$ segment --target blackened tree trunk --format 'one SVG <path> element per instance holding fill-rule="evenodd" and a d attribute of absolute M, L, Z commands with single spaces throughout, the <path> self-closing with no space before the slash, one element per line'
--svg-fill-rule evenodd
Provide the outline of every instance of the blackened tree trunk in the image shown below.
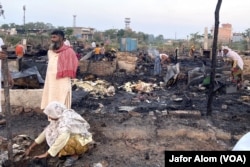
<path fill-rule="evenodd" d="M 215 92 L 214 91 L 214 85 L 215 73 L 216 63 L 217 45 L 218 34 L 219 22 L 219 13 L 222 1 L 223 0 L 218 0 L 216 7 L 215 14 L 215 21 L 214 34 L 212 50 L 212 62 L 211 67 L 210 82 L 210 86 L 208 95 L 207 110 L 207 114 L 208 116 L 212 115 L 212 109 L 213 97 Z"/>
<path fill-rule="evenodd" d="M 6 125 L 7 132 L 8 146 L 8 163 L 7 161 L 8 166 L 13 167 L 13 154 L 12 145 L 13 145 L 12 141 L 12 137 L 11 120 L 10 102 L 9 89 L 9 84 L 8 80 L 9 76 L 8 61 L 8 59 L 7 58 L 2 61 L 2 67 L 3 75 L 4 87 L 5 107 Z M 2 47 L 2 51 L 7 53 L 7 46 L 3 45 Z"/>

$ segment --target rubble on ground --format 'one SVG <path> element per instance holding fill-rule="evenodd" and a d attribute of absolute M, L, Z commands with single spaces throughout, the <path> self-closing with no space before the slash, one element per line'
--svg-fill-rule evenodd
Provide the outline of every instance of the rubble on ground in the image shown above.
<path fill-rule="evenodd" d="M 95 81 L 84 81 L 77 79 L 73 79 L 72 81 L 72 85 L 78 87 L 74 90 L 76 91 L 80 89 L 81 89 L 98 98 L 104 98 L 106 96 L 114 96 L 115 94 L 115 88 L 111 84 L 104 80 L 99 79 Z"/>
<path fill-rule="evenodd" d="M 169 150 L 230 150 L 235 143 L 244 133 L 250 129 L 249 122 L 249 101 L 250 89 L 249 76 L 245 75 L 243 88 L 239 90 L 235 89 L 229 87 L 230 71 L 228 73 L 228 67 L 222 63 L 217 67 L 215 84 L 213 108 L 213 117 L 206 117 L 207 99 L 209 88 L 210 60 L 200 57 L 194 60 L 183 55 L 178 58 L 178 64 L 172 64 L 164 66 L 164 74 L 161 76 L 152 76 L 153 62 L 144 61 L 139 59 L 134 60 L 135 68 L 131 66 L 125 66 L 125 68 L 120 68 L 116 65 L 114 73 L 107 75 L 89 75 L 90 72 L 86 70 L 81 70 L 77 79 L 72 80 L 73 97 L 72 102 L 72 108 L 82 115 L 90 124 L 96 144 L 94 148 L 77 162 L 75 166 L 142 166 L 147 167 L 164 165 L 164 151 Z M 15 135 L 20 133 L 25 134 L 34 138 L 45 126 L 49 122 L 42 116 L 31 110 L 27 112 L 21 112 L 14 117 L 13 132 Z M 123 60 L 119 54 L 116 61 Z M 92 62 L 101 64 L 108 61 Z M 5 133 L 1 131 L 0 135 L 5 137 Z M 3 123 L 0 127 L 4 129 L 5 125 Z M 102 69 L 106 68 L 102 65 Z M 135 54 L 128 56 L 135 56 Z"/>

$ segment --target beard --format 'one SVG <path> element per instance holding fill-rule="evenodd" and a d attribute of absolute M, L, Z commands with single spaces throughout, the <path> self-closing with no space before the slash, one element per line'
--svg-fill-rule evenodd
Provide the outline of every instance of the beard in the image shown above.
<path fill-rule="evenodd" d="M 51 50 L 57 50 L 61 47 L 61 43 L 59 41 L 57 42 L 51 42 L 50 47 Z"/>

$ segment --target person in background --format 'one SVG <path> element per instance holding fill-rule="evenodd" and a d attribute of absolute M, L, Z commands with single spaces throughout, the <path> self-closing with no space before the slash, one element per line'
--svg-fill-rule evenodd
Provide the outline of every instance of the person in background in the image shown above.
<path fill-rule="evenodd" d="M 0 39 L 0 90 L 2 87 L 3 76 L 2 65 L 2 60 L 7 59 L 7 57 L 8 57 L 6 52 L 2 51 L 2 47 L 4 44 L 3 40 L 2 39 L 1 37 Z M 10 72 L 9 70 L 8 75 L 8 84 L 11 88 L 14 84 L 14 81 Z M 2 106 L 0 105 L 0 112 L 2 112 Z M 0 102 L 1 104 L 1 93 L 0 95 Z"/>
<path fill-rule="evenodd" d="M 76 73 L 78 66 L 78 60 L 75 52 L 72 47 L 68 46 L 64 44 L 64 32 L 61 30 L 55 30 L 51 32 L 51 43 L 50 48 L 48 52 L 48 62 L 46 75 L 44 87 L 42 96 L 41 109 L 43 109 L 52 101 L 58 101 L 64 104 L 67 108 L 71 108 L 72 98 L 72 93 L 71 78 L 75 78 L 76 77 Z"/>
<path fill-rule="evenodd" d="M 223 58 L 223 53 L 222 49 L 219 49 L 217 55 L 217 57 L 221 58 L 222 56 Z"/>
<path fill-rule="evenodd" d="M 94 61 L 99 61 L 100 57 L 101 49 L 99 45 L 100 44 L 96 44 L 96 47 L 94 49 Z"/>
<path fill-rule="evenodd" d="M 222 48 L 223 54 L 224 56 L 232 61 L 231 73 L 232 75 L 232 82 L 238 83 L 237 84 L 237 85 L 239 89 L 242 85 L 243 73 L 243 68 L 244 64 L 243 60 L 239 54 L 234 51 L 233 51 L 227 46 L 223 46 Z"/>
<path fill-rule="evenodd" d="M 17 57 L 18 66 L 18 70 L 21 71 L 22 61 L 22 59 L 25 53 L 25 49 L 21 42 L 20 42 L 16 45 L 15 49 L 15 53 Z"/>
<path fill-rule="evenodd" d="M 101 43 L 100 56 L 100 60 L 104 58 L 105 56 L 105 48 L 104 43 Z"/>
<path fill-rule="evenodd" d="M 64 44 L 68 46 L 71 46 L 70 41 L 66 38 L 64 38 Z"/>
<path fill-rule="evenodd" d="M 16 45 L 15 49 L 15 53 L 17 57 L 23 57 L 24 53 L 25 53 L 25 49 L 21 42 L 20 42 Z"/>
<path fill-rule="evenodd" d="M 195 48 L 195 47 L 196 46 L 192 45 L 189 52 L 189 56 L 192 57 L 194 56 Z"/>
<path fill-rule="evenodd" d="M 1 78 L 3 77 L 2 73 L 3 75 L 2 71 L 3 73 L 2 68 L 2 62 L 1 60 L 7 59 L 8 56 L 6 52 L 2 51 L 2 46 L 4 46 L 4 43 L 2 38 L 0 36 L 0 79 L 2 83 L 3 79 Z M 8 75 L 8 83 L 11 88 L 14 84 L 14 81 L 10 72 L 9 70 Z M 1 89 L 1 84 L 0 82 L 0 87 Z"/>
<path fill-rule="evenodd" d="M 4 44 L 4 42 L 2 38 L 0 36 L 0 51 L 2 51 L 2 47 Z"/>
<path fill-rule="evenodd" d="M 14 84 L 14 81 L 10 72 L 9 70 L 8 75 L 8 83 L 11 88 Z M 7 58 L 8 57 L 6 53 L 2 51 L 0 51 L 0 60 L 3 60 Z M 0 73 L 0 77 L 1 81 L 3 81 L 3 77 L 2 79 L 3 75 L 3 72 L 1 66 L 2 68 L 2 61 L 0 61 L 1 63 L 0 64 L 0 68 L 1 72 Z M 0 85 L 1 87 L 1 83 Z"/>
<path fill-rule="evenodd" d="M 56 156 L 60 158 L 65 157 L 67 158 L 63 164 L 64 167 L 71 167 L 78 159 L 80 155 L 86 152 L 89 148 L 89 144 L 94 141 L 92 139 L 92 134 L 88 131 L 90 127 L 89 123 L 80 115 L 71 109 L 67 109 L 65 105 L 56 101 L 55 101 L 48 104 L 48 105 L 43 112 L 46 114 L 50 123 L 34 141 L 26 151 L 24 155 L 28 156 L 34 147 L 40 144 L 46 140 L 49 147 L 49 149 L 44 153 L 33 157 L 38 159 L 45 158 L 49 156 L 55 157 Z"/>
<path fill-rule="evenodd" d="M 170 58 L 167 54 L 161 53 L 163 54 L 159 54 L 156 50 L 154 54 L 155 55 L 154 68 L 154 75 L 161 75 L 162 69 L 162 65 L 167 62 L 168 63 L 170 63 Z"/>
<path fill-rule="evenodd" d="M 79 48 L 75 49 L 77 50 L 76 55 L 79 61 L 81 58 L 81 49 Z"/>
<path fill-rule="evenodd" d="M 91 44 L 92 49 L 96 48 L 96 42 L 94 40 Z"/>
<path fill-rule="evenodd" d="M 176 47 L 175 52 L 175 61 L 177 64 L 178 61 L 179 49 L 180 48 Z"/>

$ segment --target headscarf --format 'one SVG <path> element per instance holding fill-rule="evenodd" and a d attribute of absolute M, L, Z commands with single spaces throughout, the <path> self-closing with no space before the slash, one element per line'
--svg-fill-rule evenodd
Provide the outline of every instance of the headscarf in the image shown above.
<path fill-rule="evenodd" d="M 234 51 L 227 46 L 222 46 L 222 50 L 228 50 L 228 52 L 223 56 L 227 56 L 226 57 L 231 59 L 232 60 L 237 61 L 237 64 L 240 69 L 243 70 L 244 63 L 241 57 L 242 56 L 240 56 Z"/>
<path fill-rule="evenodd" d="M 78 60 L 76 54 L 72 48 L 71 47 L 64 44 L 63 45 L 60 49 L 59 49 L 54 52 L 59 53 L 57 69 L 57 73 L 56 78 L 59 79 L 57 78 L 69 77 L 74 78 L 76 77 L 76 73 L 78 66 Z"/>
<path fill-rule="evenodd" d="M 231 49 L 227 46 L 222 46 L 222 50 L 226 50 L 230 51 Z"/>
<path fill-rule="evenodd" d="M 73 110 L 71 109 L 67 109 L 66 106 L 56 101 L 49 103 L 47 107 L 45 108 L 44 113 L 48 116 L 54 119 L 58 119 L 59 120 L 55 120 L 49 119 L 50 123 L 46 128 L 45 130 L 46 140 L 49 146 L 51 146 L 55 141 L 59 135 L 66 132 L 72 134 L 79 134 L 83 136 L 84 137 L 88 138 L 92 134 L 87 130 L 91 127 L 90 126 L 86 120 L 80 115 Z"/>

